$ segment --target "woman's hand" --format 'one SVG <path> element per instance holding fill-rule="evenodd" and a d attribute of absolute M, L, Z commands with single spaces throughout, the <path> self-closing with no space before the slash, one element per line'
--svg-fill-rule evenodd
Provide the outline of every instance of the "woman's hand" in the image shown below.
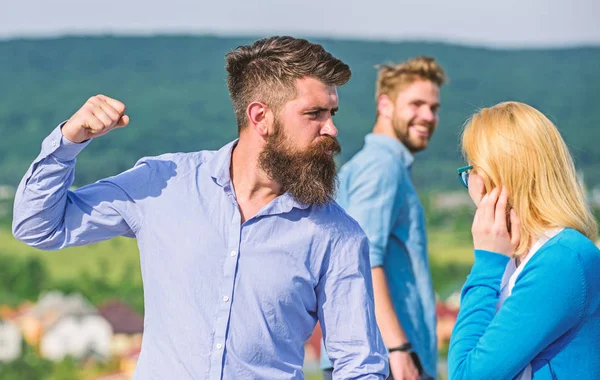
<path fill-rule="evenodd" d="M 510 214 L 511 232 L 508 231 L 506 216 L 506 210 L 508 199 L 508 191 L 504 188 L 501 192 L 498 188 L 494 188 L 491 193 L 484 195 L 476 211 L 472 227 L 472 231 L 474 246 L 475 250 L 484 250 L 499 253 L 511 257 L 520 241 L 520 222 L 514 210 L 510 209 Z"/>

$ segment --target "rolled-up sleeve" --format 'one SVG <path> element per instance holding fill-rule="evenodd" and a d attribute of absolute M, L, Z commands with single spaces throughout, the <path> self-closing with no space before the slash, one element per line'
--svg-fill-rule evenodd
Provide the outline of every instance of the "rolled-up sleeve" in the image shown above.
<path fill-rule="evenodd" d="M 385 379 L 388 374 L 387 352 L 376 323 L 371 273 L 368 257 L 368 242 L 365 236 L 361 234 L 360 238 L 352 238 L 339 243 L 326 260 L 326 270 L 317 287 L 319 318 L 328 355 L 333 364 L 335 379 Z"/>

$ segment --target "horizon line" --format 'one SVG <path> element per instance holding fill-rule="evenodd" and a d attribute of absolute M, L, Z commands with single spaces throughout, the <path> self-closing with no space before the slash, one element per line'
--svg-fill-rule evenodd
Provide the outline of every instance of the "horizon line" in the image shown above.
<path fill-rule="evenodd" d="M 268 36 L 286 35 L 309 39 L 350 42 L 381 43 L 397 44 L 410 43 L 439 44 L 470 48 L 497 50 L 569 50 L 573 49 L 600 48 L 600 42 L 580 42 L 548 44 L 517 43 L 487 43 L 454 39 L 435 38 L 414 36 L 386 38 L 379 36 L 328 35 L 293 32 L 283 32 L 279 33 L 273 32 L 264 33 L 259 31 L 251 32 L 225 32 L 203 31 L 155 31 L 151 32 L 139 31 L 135 32 L 101 31 L 89 31 L 85 32 L 71 31 L 59 31 L 54 33 L 30 33 L 0 36 L 0 43 L 25 40 L 55 40 L 73 38 L 154 38 L 169 37 L 174 38 L 181 37 L 208 37 L 226 39 L 256 39 Z"/>

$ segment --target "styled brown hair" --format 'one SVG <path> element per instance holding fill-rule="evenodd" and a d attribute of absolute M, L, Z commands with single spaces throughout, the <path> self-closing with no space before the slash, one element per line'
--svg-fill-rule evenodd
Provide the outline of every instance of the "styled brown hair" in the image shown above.
<path fill-rule="evenodd" d="M 394 101 L 400 92 L 409 85 L 418 80 L 428 80 L 440 87 L 449 80 L 440 64 L 436 62 L 434 58 L 423 56 L 419 56 L 398 64 L 379 65 L 376 89 L 376 102 L 381 95 L 386 95 Z"/>
<path fill-rule="evenodd" d="M 340 86 L 346 83 L 351 77 L 350 67 L 325 50 L 321 45 L 312 43 L 304 39 L 300 39 L 287 36 L 277 36 L 258 40 L 249 45 L 240 46 L 226 54 L 227 83 L 238 125 L 240 132 L 248 123 L 246 109 L 251 102 L 259 101 L 264 103 L 275 111 L 282 105 L 296 96 L 295 81 L 304 77 L 313 77 L 328 85 Z"/>

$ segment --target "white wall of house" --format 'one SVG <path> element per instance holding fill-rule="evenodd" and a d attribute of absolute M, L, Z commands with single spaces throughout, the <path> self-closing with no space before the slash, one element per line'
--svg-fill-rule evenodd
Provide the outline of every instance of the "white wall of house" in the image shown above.
<path fill-rule="evenodd" d="M 22 337 L 18 327 L 10 323 L 0 322 L 0 361 L 10 361 L 16 359 L 21 355 L 21 351 Z"/>
<path fill-rule="evenodd" d="M 87 318 L 83 321 L 81 326 L 82 332 L 87 342 L 86 346 L 87 352 L 92 351 L 104 358 L 108 358 L 111 354 L 111 347 L 113 332 L 112 327 L 108 321 L 99 315 L 92 318 Z"/>
<path fill-rule="evenodd" d="M 109 323 L 102 317 L 98 315 L 89 315 L 85 316 L 66 316 L 62 318 L 48 331 L 42 336 L 40 344 L 40 352 L 43 357 L 53 360 L 60 360 L 67 356 L 71 356 L 76 358 L 80 358 L 92 351 L 103 357 L 108 358 L 110 354 L 110 346 L 112 335 L 112 329 Z"/>

